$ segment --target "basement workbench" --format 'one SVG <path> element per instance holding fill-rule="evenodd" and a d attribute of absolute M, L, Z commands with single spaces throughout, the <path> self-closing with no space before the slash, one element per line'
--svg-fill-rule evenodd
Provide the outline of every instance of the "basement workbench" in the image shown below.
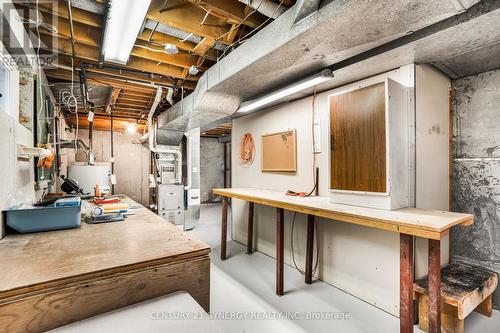
<path fill-rule="evenodd" d="M 0 332 L 41 332 L 129 305 L 178 291 L 186 291 L 207 311 L 209 310 L 210 272 L 209 246 L 185 233 L 147 209 L 141 206 L 124 221 L 89 225 L 83 222 L 81 228 L 30 234 L 10 234 L 0 241 Z"/>
<path fill-rule="evenodd" d="M 314 223 L 315 217 L 321 217 L 333 220 L 399 233 L 400 237 L 400 332 L 413 332 L 413 322 L 414 236 L 425 238 L 429 240 L 428 245 L 429 258 L 428 262 L 429 278 L 429 333 L 440 332 L 441 307 L 440 296 L 441 283 L 440 278 L 441 267 L 440 258 L 440 240 L 449 234 L 450 228 L 457 225 L 467 226 L 473 224 L 473 216 L 469 214 L 462 214 L 443 211 L 408 208 L 391 211 L 336 204 L 331 203 L 329 197 L 300 197 L 286 196 L 284 192 L 272 190 L 242 188 L 238 189 L 214 189 L 212 193 L 223 196 L 221 230 L 221 259 L 226 260 L 228 198 L 244 200 L 249 202 L 247 244 L 247 253 L 251 253 L 253 249 L 253 228 L 254 204 L 260 204 L 276 208 L 276 295 L 284 295 L 284 210 L 294 211 L 308 215 L 306 249 L 305 283 L 312 283 L 313 257 Z"/>

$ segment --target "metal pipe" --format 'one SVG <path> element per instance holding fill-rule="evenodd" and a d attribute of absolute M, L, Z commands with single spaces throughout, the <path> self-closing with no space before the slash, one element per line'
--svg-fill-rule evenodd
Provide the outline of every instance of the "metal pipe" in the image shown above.
<path fill-rule="evenodd" d="M 287 8 L 270 0 L 238 0 L 241 2 L 252 8 L 262 14 L 273 19 L 277 18 L 287 10 Z"/>
<path fill-rule="evenodd" d="M 102 73 L 96 72 L 91 71 L 92 74 L 110 78 L 120 81 L 133 84 L 138 84 L 156 88 L 156 87 L 160 86 L 170 88 L 171 86 L 165 84 L 157 83 L 149 83 L 127 79 L 117 78 L 121 75 L 119 73 L 115 74 Z M 117 68 L 112 66 L 104 66 L 101 68 L 94 64 L 84 63 L 82 65 L 86 68 L 104 69 L 105 70 L 117 71 L 125 73 L 129 73 L 135 75 L 149 76 L 149 74 L 143 72 L 126 69 Z M 71 71 L 71 67 L 66 66 L 62 65 L 56 65 L 57 68 L 63 69 Z M 150 81 L 149 79 L 145 78 L 144 81 Z M 76 71 L 82 71 L 77 68 Z"/>
<path fill-rule="evenodd" d="M 89 121 L 89 155 L 88 164 L 90 165 L 94 165 L 93 143 L 93 118 L 92 121 Z M 89 112 L 93 112 L 93 103 L 91 103 L 92 111 Z"/>
<path fill-rule="evenodd" d="M 114 175 L 114 145 L 113 118 L 113 111 L 111 111 L 110 114 L 110 125 L 111 139 L 110 137 L 111 145 L 111 153 L 110 151 L 111 159 L 111 174 Z M 115 186 L 112 182 L 111 189 L 111 194 L 114 195 Z"/>
<path fill-rule="evenodd" d="M 83 105 L 86 106 L 87 99 L 86 98 L 85 80 L 84 80 L 82 72 L 80 72 L 79 75 L 79 81 L 80 89 L 82 100 Z"/>
<path fill-rule="evenodd" d="M 150 109 L 148 116 L 148 124 L 149 144 L 149 148 L 151 152 L 156 153 L 166 153 L 170 154 L 177 155 L 177 180 L 181 183 L 180 175 L 182 168 L 182 163 L 181 154 L 180 150 L 165 148 L 160 148 L 156 146 L 156 123 L 153 127 L 153 117 L 157 107 L 161 101 L 162 95 L 162 88 L 157 86 L 157 90 L 153 104 Z"/>
<path fill-rule="evenodd" d="M 102 41 L 98 60 L 98 68 L 102 68 L 104 63 L 105 53 L 107 38 L 108 31 L 109 27 L 108 22 L 110 18 L 110 11 L 112 0 L 109 0 L 106 5 L 105 8 L 106 12 L 104 16 L 104 20 L 102 37 Z"/>
<path fill-rule="evenodd" d="M 73 23 L 72 8 L 71 10 L 72 5 L 71 4 L 71 0 L 66 0 L 67 5 L 68 9 L 69 26 L 70 30 L 70 37 L 72 52 L 73 63 L 75 63 L 76 59 L 75 44 L 74 34 Z"/>

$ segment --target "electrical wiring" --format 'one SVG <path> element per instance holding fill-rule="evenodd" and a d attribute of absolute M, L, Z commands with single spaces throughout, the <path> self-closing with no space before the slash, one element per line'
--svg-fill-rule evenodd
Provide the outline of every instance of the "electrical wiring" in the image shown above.
<path fill-rule="evenodd" d="M 294 242 L 294 232 L 297 212 L 293 212 L 293 215 L 291 225 L 291 237 L 290 241 L 291 253 L 292 261 L 294 268 L 302 274 L 304 275 L 305 274 L 304 270 L 301 270 L 298 266 L 295 259 Z M 316 259 L 315 263 L 313 267 L 312 274 L 313 276 L 316 272 L 319 264 L 319 239 L 317 227 L 317 223 L 315 221 L 314 223 L 315 234 L 316 242 Z"/>
<path fill-rule="evenodd" d="M 78 148 L 77 144 L 78 138 L 79 125 L 78 120 L 79 122 L 78 115 L 78 101 L 74 93 L 74 61 L 71 57 L 71 82 L 70 91 L 63 91 L 60 95 L 60 100 L 61 104 L 67 108 L 69 112 L 75 114 L 75 119 L 76 125 L 74 141 L 75 149 L 75 156 Z"/>
<path fill-rule="evenodd" d="M 315 139 L 316 139 L 315 130 L 316 107 L 317 90 L 316 87 L 313 88 L 312 109 L 312 157 L 313 163 L 312 167 L 313 177 L 313 181 L 314 187 L 310 194 L 315 190 L 318 185 L 318 179 L 316 179 L 316 167 L 317 165 L 315 148 L 316 144 Z"/>
<path fill-rule="evenodd" d="M 226 47 L 221 56 L 218 57 L 217 61 L 224 57 L 227 52 L 230 48 L 236 44 L 238 44 L 243 40 L 244 40 L 258 30 L 273 18 L 269 17 L 258 26 L 243 36 L 239 38 L 239 39 L 228 46 Z M 285 0 L 281 0 L 279 4 L 274 11 L 272 16 L 274 16 L 278 10 L 283 5 L 284 1 Z M 259 7 L 252 12 L 252 14 L 260 7 L 259 3 Z M 232 31 L 231 29 L 228 33 Z"/>
<path fill-rule="evenodd" d="M 241 137 L 240 144 L 240 159 L 243 163 L 244 164 L 248 166 L 252 164 L 253 164 L 255 157 L 255 146 L 253 138 L 251 134 L 250 133 L 246 133 Z"/>
<path fill-rule="evenodd" d="M 161 53 L 169 55 L 164 49 L 155 49 L 147 46 L 136 44 L 135 43 L 134 47 L 142 48 L 153 52 Z"/>
<path fill-rule="evenodd" d="M 251 16 L 256 13 L 262 4 L 262 1 L 258 7 L 249 12 L 239 23 L 233 26 L 226 32 L 215 38 L 213 42 L 211 43 L 210 47 L 213 47 L 213 45 L 227 36 L 237 29 Z M 259 29 L 268 22 L 272 18 L 268 18 L 258 26 L 241 38 L 241 35 L 238 40 L 227 46 L 224 50 L 221 56 L 220 55 L 217 59 L 218 62 L 222 57 L 224 57 L 227 52 L 230 48 L 236 44 L 238 44 L 248 36 L 252 34 Z M 278 6 L 275 10 L 272 16 L 274 16 L 279 8 L 284 4 L 284 0 L 282 0 Z"/>
<path fill-rule="evenodd" d="M 41 130 L 40 117 L 43 107 L 43 99 L 42 76 L 42 72 L 40 62 L 41 37 L 40 36 L 39 25 L 36 23 L 37 43 L 36 56 L 37 64 L 38 84 L 40 100 L 40 106 L 37 110 L 36 117 L 38 133 L 41 134 Z M 39 11 L 39 0 L 36 0 L 36 22 L 40 22 Z"/>
<path fill-rule="evenodd" d="M 313 183 L 313 187 L 309 193 L 301 192 L 287 191 L 286 195 L 307 197 L 311 196 L 314 192 L 318 192 L 318 182 L 316 157 L 315 146 L 316 146 L 315 137 L 315 128 L 316 106 L 316 100 L 317 92 L 315 86 L 313 90 L 312 109 L 312 128 L 311 126 L 312 134 L 312 161 L 313 161 L 312 165 L 313 179 L 312 177 Z"/>
<path fill-rule="evenodd" d="M 315 86 L 313 90 L 312 107 L 312 125 L 311 129 L 312 135 L 312 160 L 313 184 L 314 184 L 313 188 L 306 196 L 311 196 L 317 188 L 318 184 L 318 181 L 316 173 L 316 161 L 315 144 L 316 146 L 315 137 L 315 125 L 316 109 L 316 105 L 317 91 Z M 296 262 L 295 257 L 293 241 L 296 217 L 296 211 L 294 213 L 291 224 L 291 238 L 290 242 L 291 250 L 292 261 L 294 266 L 300 273 L 304 274 L 304 271 L 299 268 Z M 316 241 L 316 261 L 313 270 L 312 274 L 314 275 L 317 269 L 319 261 L 319 241 L 317 228 L 317 224 L 318 223 L 314 222 L 315 235 Z"/>
<path fill-rule="evenodd" d="M 52 25 L 47 23 L 40 19 L 35 20 L 29 19 L 19 16 L 17 16 L 16 19 L 20 22 L 24 24 L 33 24 L 37 26 L 38 27 L 42 27 L 52 33 L 57 34 L 58 31 L 56 27 Z"/>

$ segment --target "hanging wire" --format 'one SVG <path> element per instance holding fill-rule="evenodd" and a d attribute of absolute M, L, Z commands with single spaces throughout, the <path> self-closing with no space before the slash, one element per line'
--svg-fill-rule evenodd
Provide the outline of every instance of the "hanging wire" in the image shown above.
<path fill-rule="evenodd" d="M 305 274 L 304 270 L 301 270 L 298 266 L 295 259 L 294 243 L 293 238 L 294 240 L 294 233 L 296 218 L 297 212 L 293 212 L 293 216 L 291 226 L 291 238 L 290 243 L 291 249 L 291 253 L 293 265 L 300 273 L 304 275 Z M 317 223 L 315 221 L 314 224 L 316 243 L 316 259 L 312 272 L 313 277 L 317 270 L 319 262 L 319 239 L 317 227 Z"/>
<path fill-rule="evenodd" d="M 217 61 L 224 57 L 228 50 L 233 46 L 237 44 L 239 44 L 245 41 L 247 37 L 251 35 L 258 30 L 263 26 L 268 23 L 277 12 L 280 9 L 284 2 L 284 0 L 281 0 L 279 4 L 276 8 L 271 17 L 269 17 L 263 22 L 258 26 L 243 36 L 239 38 L 236 42 L 234 42 L 226 47 L 223 52 L 221 56 L 218 57 Z M 258 10 L 258 9 L 262 3 L 262 1 L 257 8 L 252 13 Z M 231 30 L 230 31 L 223 35 L 221 36 L 227 35 Z M 238 26 L 242 24 L 243 21 L 242 21 Z"/>

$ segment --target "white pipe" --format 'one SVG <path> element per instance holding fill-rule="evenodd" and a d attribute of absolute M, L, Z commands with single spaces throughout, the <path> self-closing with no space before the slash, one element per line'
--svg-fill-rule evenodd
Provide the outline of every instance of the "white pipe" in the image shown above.
<path fill-rule="evenodd" d="M 186 144 L 187 169 L 187 184 L 185 187 L 186 191 L 187 190 L 191 189 L 192 185 L 192 161 L 191 154 L 192 156 L 191 149 L 191 141 L 190 136 L 188 130 L 187 132 L 186 130 L 185 135 L 187 137 Z"/>
<path fill-rule="evenodd" d="M 180 173 L 182 169 L 182 161 L 181 154 L 180 150 L 171 149 L 167 148 L 160 148 L 156 146 L 156 124 L 153 129 L 153 117 L 154 113 L 160 102 L 162 97 L 162 87 L 158 86 L 157 89 L 154 101 L 149 112 L 148 117 L 148 125 L 149 147 L 150 151 L 157 153 L 167 153 L 177 155 L 177 164 L 176 177 L 179 183 L 181 180 Z"/>
<path fill-rule="evenodd" d="M 284 6 L 276 3 L 269 0 L 238 0 L 241 2 L 249 6 L 260 13 L 264 15 L 273 19 L 277 18 L 279 16 L 284 13 L 288 9 Z"/>
<path fill-rule="evenodd" d="M 149 141 L 149 133 L 146 133 L 140 137 L 139 140 L 140 143 L 143 144 Z"/>

